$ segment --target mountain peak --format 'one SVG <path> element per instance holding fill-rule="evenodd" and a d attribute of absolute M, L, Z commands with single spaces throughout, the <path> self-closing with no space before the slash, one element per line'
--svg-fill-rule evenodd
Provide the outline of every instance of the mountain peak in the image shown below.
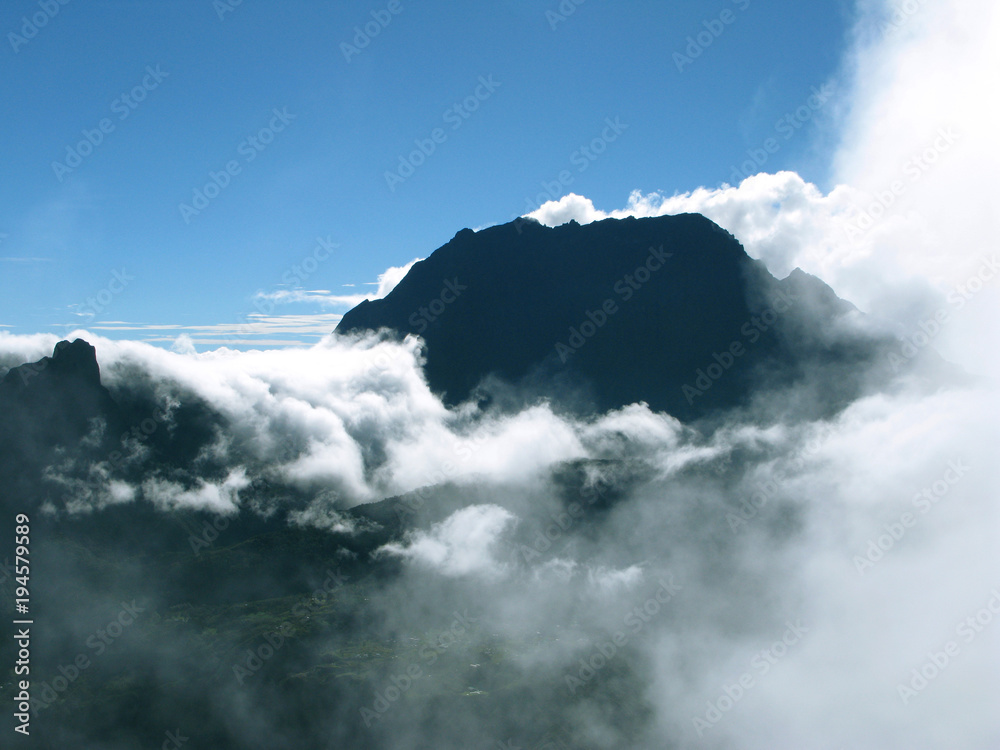
<path fill-rule="evenodd" d="M 52 355 L 33 363 L 27 363 L 10 369 L 3 378 L 2 383 L 9 388 L 21 389 L 40 386 L 36 379 L 41 376 L 41 383 L 52 379 L 65 380 L 74 380 L 94 386 L 100 386 L 100 371 L 96 356 L 96 348 L 81 338 L 72 341 L 60 340 L 55 346 Z"/>
<path fill-rule="evenodd" d="M 474 232 L 464 230 L 412 269 L 387 297 L 354 307 L 339 322 L 337 334 L 384 328 L 424 337 L 427 347 L 425 372 L 431 388 L 452 405 L 479 395 L 483 383 L 505 383 L 529 401 L 541 397 L 575 411 L 591 413 L 642 401 L 682 419 L 695 419 L 715 409 L 738 406 L 771 382 L 791 383 L 810 360 L 843 356 L 846 362 L 872 355 L 870 341 L 851 342 L 861 349 L 839 352 L 819 335 L 790 337 L 802 330 L 821 331 L 850 307 L 820 280 L 799 271 L 779 282 L 760 261 L 751 260 L 734 236 L 699 213 L 645 218 L 607 219 L 583 225 L 572 221 L 553 228 L 522 220 Z M 803 294 L 824 304 L 802 304 Z M 704 379 L 720 369 L 720 377 Z"/>
<path fill-rule="evenodd" d="M 53 366 L 61 371 L 81 377 L 92 383 L 100 384 L 100 369 L 97 361 L 96 348 L 83 339 L 76 339 L 72 343 L 64 339 L 55 345 L 51 361 Z"/>
<path fill-rule="evenodd" d="M 8 462 L 11 475 L 24 474 L 28 465 L 44 465 L 51 450 L 58 446 L 74 445 L 92 431 L 94 418 L 102 420 L 106 426 L 119 421 L 119 409 L 102 383 L 95 347 L 80 338 L 72 342 L 64 340 L 56 343 L 52 356 L 11 368 L 0 382 L 0 453 L 4 454 L 5 462 L 0 462 L 0 469 Z"/>

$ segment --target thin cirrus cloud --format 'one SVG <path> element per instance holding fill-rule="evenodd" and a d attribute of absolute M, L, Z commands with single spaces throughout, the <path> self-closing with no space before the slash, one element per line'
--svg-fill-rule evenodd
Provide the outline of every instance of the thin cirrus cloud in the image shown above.
<path fill-rule="evenodd" d="M 241 347 L 254 346 L 310 346 L 334 329 L 343 315 L 330 313 L 274 315 L 249 313 L 243 322 L 199 325 L 137 323 L 126 321 L 105 321 L 82 328 L 65 327 L 66 333 L 65 338 L 86 337 L 86 331 L 105 332 L 113 334 L 125 334 L 145 342 L 158 344 L 171 343 L 186 349 L 188 345 Z"/>
<path fill-rule="evenodd" d="M 420 262 L 423 258 L 416 258 L 402 266 L 390 267 L 378 276 L 378 281 L 369 284 L 378 286 L 376 290 L 369 294 L 336 295 L 326 290 L 306 290 L 299 287 L 268 292 L 259 291 L 255 296 L 255 300 L 277 304 L 302 303 L 316 304 L 325 307 L 354 307 L 362 302 L 384 298 L 403 279 L 415 263 Z"/>
<path fill-rule="evenodd" d="M 316 308 L 350 308 L 366 300 L 380 299 L 386 296 L 421 258 L 416 258 L 403 266 L 391 267 L 379 275 L 377 282 L 370 282 L 378 288 L 369 294 L 335 295 L 328 290 L 282 289 L 271 292 L 258 291 L 253 298 L 258 312 L 247 313 L 240 322 L 211 324 L 159 324 L 122 321 L 102 321 L 87 326 L 87 330 L 130 335 L 146 342 L 159 344 L 172 343 L 174 351 L 194 351 L 196 346 L 262 347 L 311 346 L 331 332 L 342 318 L 343 313 L 324 312 L 276 313 L 275 309 L 280 305 L 302 304 Z M 78 324 L 61 325 L 69 333 Z"/>

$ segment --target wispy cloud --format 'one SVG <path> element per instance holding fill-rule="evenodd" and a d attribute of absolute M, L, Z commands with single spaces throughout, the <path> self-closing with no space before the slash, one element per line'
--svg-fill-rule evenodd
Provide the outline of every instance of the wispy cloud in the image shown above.
<path fill-rule="evenodd" d="M 238 322 L 206 324 L 152 323 L 121 321 L 102 321 L 87 326 L 87 330 L 129 335 L 149 343 L 177 343 L 181 336 L 192 345 L 243 348 L 249 346 L 310 346 L 332 332 L 343 316 L 342 312 L 305 312 L 290 314 L 274 314 L 275 305 L 296 303 L 310 305 L 315 309 L 341 308 L 348 309 L 366 300 L 380 299 L 386 296 L 421 258 L 416 258 L 402 266 L 389 268 L 378 276 L 378 281 L 370 283 L 378 288 L 367 294 L 336 295 L 327 289 L 282 288 L 269 292 L 258 291 L 253 298 L 258 312 L 248 313 Z M 77 321 L 51 325 L 66 331 L 78 325 Z M 82 316 L 86 314 L 71 311 L 74 315 Z"/>
<path fill-rule="evenodd" d="M 298 303 L 315 304 L 324 307 L 351 308 L 364 301 L 385 298 L 406 275 L 415 263 L 420 262 L 423 258 L 415 258 L 403 266 L 391 267 L 379 275 L 376 282 L 364 282 L 364 285 L 378 286 L 374 292 L 366 294 L 352 294 L 342 295 L 334 294 L 327 290 L 308 290 L 300 288 L 279 289 L 269 292 L 259 291 L 254 298 L 258 301 L 266 301 L 276 304 L 287 304 Z M 354 286 L 352 283 L 343 286 Z"/>
<path fill-rule="evenodd" d="M 322 290 L 283 289 L 270 292 L 258 292 L 255 296 L 255 300 L 266 300 L 278 304 L 288 304 L 297 303 L 316 304 L 326 307 L 352 307 L 364 301 L 376 298 L 374 294 L 360 294 L 338 295 Z"/>
<path fill-rule="evenodd" d="M 172 324 L 140 323 L 125 321 L 103 321 L 99 324 L 88 326 L 88 330 L 122 334 L 150 343 L 174 342 L 183 336 L 200 346 L 228 346 L 232 347 L 313 345 L 321 338 L 331 333 L 343 316 L 338 313 L 271 315 L 250 313 L 243 322 L 194 325 L 186 324 Z"/>

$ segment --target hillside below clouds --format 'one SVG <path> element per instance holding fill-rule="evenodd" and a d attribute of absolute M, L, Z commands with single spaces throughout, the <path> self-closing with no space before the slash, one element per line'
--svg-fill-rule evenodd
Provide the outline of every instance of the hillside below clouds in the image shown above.
<path fill-rule="evenodd" d="M 700 214 L 608 220 L 582 226 L 572 222 L 552 229 L 524 219 L 476 232 L 466 229 L 419 264 L 384 299 L 363 302 L 345 315 L 335 331 L 341 335 L 386 328 L 426 340 L 426 374 L 431 387 L 452 406 L 472 397 L 520 405 L 542 398 L 579 415 L 640 402 L 684 420 L 695 420 L 718 410 L 750 405 L 779 389 L 796 387 L 817 416 L 835 410 L 858 396 L 883 359 L 891 338 L 864 332 L 858 324 L 859 312 L 820 280 L 797 269 L 781 281 L 772 276 L 761 262 L 751 259 L 732 235 Z"/>

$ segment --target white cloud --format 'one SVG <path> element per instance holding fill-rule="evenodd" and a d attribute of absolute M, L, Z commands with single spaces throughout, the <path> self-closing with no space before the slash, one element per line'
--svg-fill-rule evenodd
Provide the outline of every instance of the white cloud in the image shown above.
<path fill-rule="evenodd" d="M 997 263 L 991 223 L 962 207 L 961 195 L 968 199 L 968 206 L 975 207 L 993 189 L 972 179 L 963 191 L 946 181 L 937 186 L 943 192 L 938 205 L 932 199 L 905 213 L 889 211 L 869 229 L 859 232 L 858 207 L 872 206 L 870 193 L 842 184 L 826 194 L 793 172 L 752 175 L 737 187 L 703 188 L 670 197 L 632 192 L 625 208 L 608 212 L 596 209 L 589 199 L 573 194 L 542 206 L 530 216 L 551 227 L 572 219 L 584 223 L 609 218 L 657 216 L 691 212 L 703 214 L 734 234 L 751 256 L 762 260 L 779 279 L 798 267 L 825 280 L 842 296 L 877 317 L 896 324 L 898 334 L 910 333 L 941 309 L 956 313 L 960 308 L 947 299 L 958 284 L 965 284 L 987 263 Z M 980 323 L 986 317 L 954 314 L 945 334 L 935 342 L 950 358 L 961 358 L 961 343 L 994 335 Z M 997 310 L 1000 280 L 986 283 L 975 304 Z M 956 216 L 967 219 L 961 230 L 953 226 Z M 978 362 L 973 357 L 961 364 L 976 370 Z M 967 237 L 963 242 L 940 240 L 950 236 Z M 928 174 L 922 187 L 930 186 L 934 178 Z"/>
<path fill-rule="evenodd" d="M 222 482 L 206 482 L 200 479 L 194 488 L 186 489 L 178 483 L 156 478 L 147 479 L 143 484 L 142 490 L 145 497 L 158 507 L 164 510 L 184 509 L 191 510 L 206 510 L 221 514 L 227 515 L 237 512 L 239 508 L 239 492 L 250 484 L 243 469 L 233 469 Z"/>
<path fill-rule="evenodd" d="M 413 488 L 450 481 L 464 483 L 479 481 L 500 482 L 532 482 L 555 463 L 588 455 L 578 430 L 557 416 L 546 406 L 527 409 L 505 418 L 485 418 L 471 431 L 467 430 L 459 417 L 420 425 L 420 433 L 414 432 L 394 438 L 386 447 L 390 461 L 383 471 L 391 473 L 397 483 Z"/>
<path fill-rule="evenodd" d="M 374 298 L 379 299 L 383 298 L 389 294 L 395 287 L 407 274 L 414 264 L 424 259 L 422 258 L 415 258 L 403 266 L 397 267 L 391 267 L 378 276 L 378 288 Z"/>
<path fill-rule="evenodd" d="M 353 517 L 346 515 L 338 510 L 339 500 L 337 493 L 329 491 L 322 491 L 316 496 L 305 509 L 289 513 L 289 521 L 294 524 L 302 526 L 310 526 L 337 533 L 353 534 L 361 528 L 370 528 L 373 524 L 366 524 Z"/>
<path fill-rule="evenodd" d="M 979 264 L 979 258 L 997 252 L 996 218 L 1000 211 L 995 183 L 1000 167 L 1000 110 L 993 94 L 1000 65 L 1000 6 L 989 0 L 910 0 L 898 6 L 916 10 L 898 19 L 894 33 L 870 35 L 870 17 L 893 18 L 896 3 L 873 3 L 871 16 L 857 25 L 855 54 L 848 69 L 853 89 L 851 111 L 845 123 L 842 144 L 834 160 L 835 178 L 874 197 L 891 189 L 893 181 L 902 180 L 906 188 L 889 210 L 895 222 L 907 221 L 913 231 L 893 235 L 886 220 L 878 224 L 876 253 L 892 262 L 871 266 L 884 279 L 897 279 L 898 273 L 920 275 L 938 290 L 964 282 Z M 964 365 L 981 373 L 995 372 L 996 356 L 983 357 L 983 353 L 997 351 L 996 319 L 1000 316 L 1000 284 L 992 283 L 950 324 L 939 345 L 957 359 L 964 352 L 975 352 L 975 357 L 961 357 Z M 958 139 L 935 157 L 934 146 L 940 130 L 953 130 Z"/>
<path fill-rule="evenodd" d="M 193 340 L 190 335 L 185 333 L 176 337 L 171 347 L 171 351 L 181 354 L 195 354 L 197 351 Z"/>
<path fill-rule="evenodd" d="M 379 549 L 383 553 L 408 559 L 419 565 L 431 568 L 448 577 L 479 576 L 493 578 L 503 574 L 506 569 L 505 565 L 497 561 L 494 556 L 495 547 L 502 533 L 516 521 L 516 516 L 498 505 L 487 504 L 469 506 L 456 512 L 440 523 L 433 525 L 429 531 L 412 533 L 405 543 L 391 543 Z"/>
<path fill-rule="evenodd" d="M 734 234 L 743 244 L 750 256 L 764 261 L 771 272 L 781 278 L 797 266 L 831 283 L 839 293 L 868 311 L 885 312 L 896 308 L 886 302 L 885 295 L 898 290 L 900 283 L 911 278 L 913 273 L 900 268 L 887 286 L 883 271 L 888 262 L 884 253 L 877 254 L 876 249 L 885 231 L 915 233 L 905 221 L 888 221 L 869 234 L 863 234 L 852 242 L 848 235 L 856 206 L 865 203 L 864 195 L 851 187 L 839 186 L 827 194 L 791 171 L 774 174 L 763 173 L 749 177 L 738 186 L 725 185 L 717 189 L 702 188 L 668 197 L 655 193 L 644 194 L 634 190 L 624 208 L 607 212 L 596 208 L 589 199 L 573 194 L 544 205 L 530 215 L 545 225 L 554 226 L 570 220 L 586 223 L 607 218 L 642 217 L 694 213 L 703 214 Z"/>

